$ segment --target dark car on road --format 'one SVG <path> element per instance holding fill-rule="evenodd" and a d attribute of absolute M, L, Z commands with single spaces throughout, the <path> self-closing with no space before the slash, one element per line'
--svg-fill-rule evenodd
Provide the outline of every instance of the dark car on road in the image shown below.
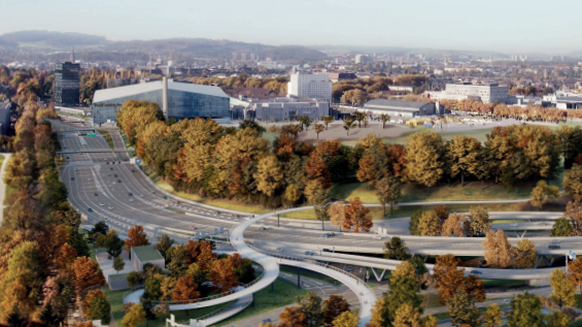
<path fill-rule="evenodd" d="M 472 270 L 470 273 L 474 275 L 480 275 L 483 273 L 477 270 Z"/>
<path fill-rule="evenodd" d="M 549 246 L 548 244 L 548 249 L 561 249 L 561 246 L 557 244 L 550 244 Z"/>

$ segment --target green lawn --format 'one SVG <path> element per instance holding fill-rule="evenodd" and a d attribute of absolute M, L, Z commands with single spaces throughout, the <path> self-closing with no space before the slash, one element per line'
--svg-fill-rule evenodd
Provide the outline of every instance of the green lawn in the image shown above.
<path fill-rule="evenodd" d="M 236 315 L 213 326 L 218 327 L 232 324 L 239 320 L 251 317 L 265 312 L 291 304 L 295 302 L 297 296 L 303 297 L 308 293 L 303 289 L 297 289 L 296 285 L 287 282 L 279 279 L 274 282 L 275 293 L 271 293 L 271 287 L 268 287 L 256 293 L 255 294 L 255 308 L 251 305 Z"/>
<path fill-rule="evenodd" d="M 115 149 L 113 141 L 111 136 L 109 132 L 110 131 L 104 130 L 98 130 L 98 131 L 103 137 L 107 143 L 110 147 L 111 149 Z"/>
<path fill-rule="evenodd" d="M 337 281 L 333 278 L 313 272 L 302 270 L 300 271 L 301 277 L 305 277 L 309 278 L 326 282 L 335 285 Z M 286 266 L 280 266 L 280 271 L 283 272 L 293 275 L 293 276 L 297 276 L 297 269 Z"/>
<path fill-rule="evenodd" d="M 521 185 L 516 189 L 512 188 L 508 191 L 506 187 L 491 181 L 485 181 L 483 190 L 480 181 L 469 181 L 465 180 L 465 185 L 461 186 L 460 182 L 452 182 L 450 187 L 447 183 L 432 188 L 429 196 L 427 188 L 413 184 L 403 184 L 402 191 L 402 197 L 399 202 L 441 201 L 491 200 L 499 200 L 524 199 L 529 198 L 533 187 L 535 186 L 533 182 Z M 331 196 L 335 198 L 348 200 L 358 197 L 365 203 L 379 203 L 374 190 L 370 188 L 367 182 L 365 183 L 357 183 L 337 184 L 332 187 L 331 192 Z M 556 179 L 550 182 L 551 185 L 560 184 L 562 180 Z"/>

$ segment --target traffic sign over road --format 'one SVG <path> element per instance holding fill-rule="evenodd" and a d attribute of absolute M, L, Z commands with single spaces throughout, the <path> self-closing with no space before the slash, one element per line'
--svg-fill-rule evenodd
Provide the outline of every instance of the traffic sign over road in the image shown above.
<path fill-rule="evenodd" d="M 576 260 L 576 253 L 571 250 L 569 250 L 569 254 L 568 255 L 571 260 Z"/>
<path fill-rule="evenodd" d="M 89 138 L 96 137 L 96 133 L 87 133 L 87 137 Z"/>
<path fill-rule="evenodd" d="M 140 164 L 141 162 L 141 158 L 135 158 L 135 164 Z"/>

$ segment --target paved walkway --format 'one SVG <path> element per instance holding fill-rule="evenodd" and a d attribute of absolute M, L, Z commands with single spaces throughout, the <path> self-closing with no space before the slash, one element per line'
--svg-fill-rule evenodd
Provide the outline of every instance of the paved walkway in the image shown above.
<path fill-rule="evenodd" d="M 3 212 L 5 207 L 4 202 L 5 198 L 6 186 L 4 182 L 5 169 L 8 161 L 11 155 L 10 153 L 0 153 L 0 155 L 4 156 L 4 159 L 0 168 L 0 205 L 2 206 L 2 210 L 0 210 L 0 225 L 2 224 L 3 218 Z"/>

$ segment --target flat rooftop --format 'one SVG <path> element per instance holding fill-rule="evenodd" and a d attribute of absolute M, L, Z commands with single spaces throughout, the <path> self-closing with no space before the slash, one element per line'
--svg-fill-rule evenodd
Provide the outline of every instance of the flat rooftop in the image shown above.
<path fill-rule="evenodd" d="M 145 262 L 153 261 L 158 260 L 164 260 L 163 256 L 156 250 L 153 247 L 153 245 L 144 245 L 146 246 L 132 247 L 132 248 L 135 254 L 142 263 Z"/>

